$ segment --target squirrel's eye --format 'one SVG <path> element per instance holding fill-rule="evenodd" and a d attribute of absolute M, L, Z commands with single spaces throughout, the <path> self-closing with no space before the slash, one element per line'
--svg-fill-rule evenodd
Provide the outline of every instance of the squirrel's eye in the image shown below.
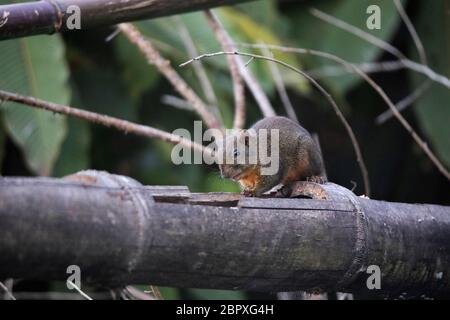
<path fill-rule="evenodd" d="M 235 157 L 239 156 L 239 152 L 236 148 L 233 152 L 233 156 Z"/>

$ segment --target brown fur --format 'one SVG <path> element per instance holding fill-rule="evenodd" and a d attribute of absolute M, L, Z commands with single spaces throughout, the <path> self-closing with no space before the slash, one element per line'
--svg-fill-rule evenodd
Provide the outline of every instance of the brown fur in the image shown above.
<path fill-rule="evenodd" d="M 289 169 L 283 180 L 283 184 L 288 184 L 292 182 L 302 180 L 310 175 L 310 164 L 308 158 L 303 158 L 303 159 L 299 161 L 297 165 L 292 168 Z"/>
<path fill-rule="evenodd" d="M 305 129 L 298 124 L 287 118 L 274 116 L 265 118 L 254 124 L 252 128 L 257 132 L 262 129 L 270 130 L 275 129 L 279 130 L 279 171 L 271 175 L 261 175 L 260 165 L 252 166 L 248 164 L 242 165 L 222 165 L 221 170 L 224 177 L 231 178 L 237 176 L 243 192 L 247 195 L 260 196 L 274 187 L 281 183 L 286 186 L 296 181 L 303 180 L 310 180 L 320 182 L 326 182 L 324 167 L 319 149 L 306 129 Z M 270 139 L 268 149 L 270 151 Z"/>

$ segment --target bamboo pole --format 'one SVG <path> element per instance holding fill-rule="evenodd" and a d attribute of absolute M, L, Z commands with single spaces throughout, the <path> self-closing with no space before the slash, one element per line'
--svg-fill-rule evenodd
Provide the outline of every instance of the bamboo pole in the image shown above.
<path fill-rule="evenodd" d="M 118 23 L 153 18 L 227 5 L 231 5 L 250 1 L 252 0 L 193 0 L 189 1 L 169 0 L 111 0 L 107 1 L 95 0 L 44 0 L 24 3 L 0 5 L 0 40 L 40 34 L 51 34 L 57 32 L 77 31 L 77 16 L 79 12 L 80 30 L 86 30 L 95 27 L 113 25 Z"/>
<path fill-rule="evenodd" d="M 81 267 L 81 282 L 109 287 L 137 283 L 150 283 L 154 285 L 275 292 L 304 290 L 309 291 L 341 291 L 364 295 L 368 294 L 391 298 L 400 295 L 450 297 L 450 208 L 436 205 L 392 203 L 361 198 L 342 187 L 332 184 L 323 185 L 328 200 L 269 198 L 245 198 L 238 194 L 220 193 L 194 194 L 185 187 L 148 187 L 126 177 L 91 171 L 64 179 L 38 178 L 0 178 L 0 278 L 56 279 L 65 280 L 68 276 L 65 271 L 70 264 Z M 366 284 L 369 275 L 366 268 L 371 265 L 379 266 L 381 274 L 381 290 L 369 290 Z"/>

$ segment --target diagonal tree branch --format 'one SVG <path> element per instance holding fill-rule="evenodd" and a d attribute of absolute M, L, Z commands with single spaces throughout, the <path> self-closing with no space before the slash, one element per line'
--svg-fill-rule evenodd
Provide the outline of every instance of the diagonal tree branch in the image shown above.
<path fill-rule="evenodd" d="M 158 129 L 105 115 L 85 110 L 75 108 L 50 102 L 31 97 L 21 95 L 0 90 L 0 100 L 16 102 L 22 104 L 32 107 L 70 116 L 94 123 L 103 125 L 107 127 L 111 127 L 126 133 L 131 133 L 145 137 L 156 138 L 172 144 L 181 144 L 189 148 L 192 148 L 199 152 L 211 152 L 207 148 L 188 139 Z"/>
<path fill-rule="evenodd" d="M 280 71 L 275 63 L 271 63 L 269 66 L 275 85 L 281 100 L 284 108 L 289 118 L 298 123 L 299 122 L 293 106 L 290 100 Z M 268 48 L 262 48 L 261 50 L 263 55 L 272 57 L 273 59 L 273 55 Z"/>
<path fill-rule="evenodd" d="M 450 79 L 436 72 L 427 66 L 421 63 L 418 63 L 409 59 L 401 52 L 399 50 L 388 43 L 344 21 L 316 9 L 312 9 L 311 13 L 318 18 L 326 22 L 350 33 L 362 39 L 379 47 L 397 57 L 404 67 L 427 76 L 430 79 L 450 89 Z"/>
<path fill-rule="evenodd" d="M 220 122 L 222 122 L 220 112 L 218 108 L 218 101 L 214 91 L 214 89 L 203 65 L 201 64 L 195 64 L 194 69 L 198 80 L 203 92 L 205 98 L 210 107 L 212 107 L 216 116 L 220 119 Z M 198 55 L 198 51 L 186 25 L 183 22 L 181 18 L 177 16 L 173 19 L 176 21 L 180 35 L 180 37 L 185 47 L 187 52 L 190 56 L 194 56 Z"/>
<path fill-rule="evenodd" d="M 227 56 L 227 60 L 229 65 L 232 78 L 235 103 L 235 111 L 233 124 L 233 128 L 237 129 L 241 129 L 245 126 L 246 115 L 245 94 L 243 80 L 239 71 L 238 58 L 237 56 Z M 212 11 L 208 10 L 205 13 L 206 18 L 218 41 L 221 45 L 224 51 L 234 51 L 234 44 L 224 28 L 218 19 Z"/>
<path fill-rule="evenodd" d="M 135 44 L 138 48 L 145 56 L 149 64 L 154 65 L 158 70 L 172 85 L 178 92 L 181 95 L 189 102 L 209 128 L 223 129 L 223 125 L 219 121 L 217 117 L 210 111 L 204 103 L 185 81 L 180 76 L 171 66 L 169 61 L 162 57 L 158 51 L 149 40 L 145 38 L 139 31 L 138 29 L 131 24 L 125 23 L 118 25 L 118 27 L 131 43 Z"/>
<path fill-rule="evenodd" d="M 403 6 L 399 0 L 394 0 L 394 3 L 398 11 L 412 38 L 417 50 L 419 55 L 420 61 L 423 65 L 428 66 L 428 61 L 426 53 L 423 45 L 414 26 L 406 12 Z M 427 79 L 410 94 L 397 103 L 396 104 L 397 110 L 402 111 L 411 105 L 425 93 L 431 84 L 431 80 Z M 392 117 L 393 115 L 392 111 L 388 109 L 376 118 L 376 123 L 380 125 Z"/>

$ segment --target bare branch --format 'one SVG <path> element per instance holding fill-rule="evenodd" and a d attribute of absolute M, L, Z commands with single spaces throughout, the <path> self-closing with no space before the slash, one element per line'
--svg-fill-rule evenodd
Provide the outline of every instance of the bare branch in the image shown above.
<path fill-rule="evenodd" d="M 243 80 L 239 71 L 239 68 L 237 60 L 238 56 L 227 56 L 227 60 L 230 68 L 230 71 L 233 82 L 233 87 L 235 103 L 235 112 L 233 124 L 233 128 L 238 129 L 242 129 L 245 125 L 246 116 L 245 95 Z M 204 12 L 208 22 L 223 50 L 226 51 L 234 51 L 235 49 L 234 45 L 230 37 L 214 13 L 209 10 L 204 11 Z"/>
<path fill-rule="evenodd" d="M 138 29 L 131 24 L 127 23 L 118 24 L 118 27 L 131 43 L 135 44 L 145 56 L 149 64 L 154 65 L 159 71 L 173 86 L 193 107 L 208 127 L 223 129 L 223 126 L 216 117 L 206 106 L 203 102 L 197 95 L 179 75 L 171 66 L 169 61 L 163 58 L 158 51 L 148 39 L 145 39 Z"/>
<path fill-rule="evenodd" d="M 164 104 L 183 110 L 191 111 L 195 111 L 191 104 L 185 100 L 173 95 L 163 95 L 160 101 Z"/>
<path fill-rule="evenodd" d="M 265 118 L 266 117 L 275 116 L 276 114 L 267 96 L 257 80 L 256 80 L 251 72 L 247 67 L 252 60 L 250 60 L 246 63 L 243 62 L 242 59 L 237 59 L 237 60 L 241 74 L 247 86 L 252 94 L 260 109 Z"/>
<path fill-rule="evenodd" d="M 418 87 L 410 94 L 394 105 L 398 111 L 401 112 L 406 109 L 410 105 L 411 105 L 426 92 L 429 88 L 432 82 L 429 80 L 424 82 Z M 375 120 L 376 124 L 381 125 L 394 116 L 391 109 L 387 109 L 387 110 L 377 116 Z"/>
<path fill-rule="evenodd" d="M 450 79 L 443 75 L 436 73 L 435 71 L 428 67 L 414 61 L 410 60 L 402 60 L 402 62 L 405 66 L 407 68 L 422 74 L 426 76 L 430 79 L 450 89 Z"/>
<path fill-rule="evenodd" d="M 205 69 L 203 64 L 199 63 L 194 65 L 194 70 L 198 79 L 204 95 L 210 107 L 212 107 L 215 114 L 222 121 L 220 112 L 218 108 L 218 101 L 216 96 L 212 85 L 208 77 Z M 175 22 L 176 21 L 180 35 L 180 37 L 185 47 L 187 52 L 190 56 L 194 56 L 198 55 L 198 51 L 190 34 L 188 29 L 179 16 L 174 17 Z"/>
<path fill-rule="evenodd" d="M 424 47 L 416 30 L 410 19 L 399 0 L 394 0 L 395 5 L 413 40 L 418 52 L 420 60 L 423 65 L 428 66 L 427 57 Z M 401 112 L 416 101 L 429 88 L 431 83 L 430 79 L 427 79 L 409 95 L 396 104 L 396 108 Z M 393 117 L 392 111 L 388 109 L 376 118 L 376 123 L 379 125 L 383 123 L 389 119 Z"/>
<path fill-rule="evenodd" d="M 398 61 L 385 61 L 381 62 L 356 64 L 354 65 L 365 73 L 388 72 L 395 71 L 401 69 L 406 68 L 402 62 Z M 401 112 L 420 98 L 429 88 L 432 82 L 430 79 L 427 79 L 411 93 L 398 102 L 396 104 L 396 108 Z M 327 77 L 338 76 L 354 72 L 351 69 L 338 66 L 326 66 L 319 69 L 309 70 L 308 73 L 317 80 L 323 77 Z M 393 117 L 392 110 L 388 108 L 376 118 L 375 122 L 380 125 Z M 248 47 L 247 43 L 240 46 Z"/>
<path fill-rule="evenodd" d="M 405 55 L 396 48 L 390 44 L 357 27 L 337 18 L 317 9 L 313 8 L 309 11 L 312 15 L 322 20 L 323 21 L 335 26 L 352 34 L 390 53 L 396 57 L 401 60 L 407 59 Z"/>
<path fill-rule="evenodd" d="M 370 74 L 368 73 L 390 72 L 397 71 L 406 68 L 403 63 L 398 60 L 391 61 L 371 62 L 353 64 L 364 72 Z M 310 75 L 316 79 L 319 79 L 325 77 L 333 77 L 345 75 L 350 73 L 354 73 L 352 69 L 346 68 L 340 65 L 327 65 L 322 67 L 313 69 L 307 71 L 309 75 Z M 243 43 L 238 46 L 247 47 L 252 47 L 252 44 Z"/>
<path fill-rule="evenodd" d="M 407 68 L 422 74 L 434 81 L 441 84 L 450 89 L 450 79 L 449 79 L 443 75 L 437 73 L 427 66 L 421 63 L 418 63 L 409 59 L 402 53 L 399 50 L 388 43 L 356 27 L 316 9 L 312 9 L 311 13 L 318 18 L 363 39 L 364 40 L 375 45 L 380 48 L 392 54 L 401 60 L 398 60 Z"/>
<path fill-rule="evenodd" d="M 250 61 L 245 64 L 239 56 L 235 60 L 239 71 L 248 88 L 252 94 L 265 118 L 266 117 L 277 115 L 276 114 L 267 96 L 261 87 L 259 83 L 254 77 L 250 70 L 247 67 Z M 231 50 L 223 50 L 226 51 L 236 51 L 235 45 L 232 40 L 227 34 L 224 28 L 221 26 L 222 32 L 226 34 L 227 41 L 230 46 Z M 220 22 L 216 19 L 219 24 L 220 26 Z"/>
<path fill-rule="evenodd" d="M 298 123 L 299 122 L 297 117 L 293 106 L 290 100 L 281 74 L 276 63 L 270 63 L 269 66 L 272 76 L 274 79 L 275 85 L 287 115 L 294 121 Z M 273 54 L 266 48 L 261 49 L 263 55 L 273 58 Z"/>
<path fill-rule="evenodd" d="M 450 174 L 449 172 L 429 148 L 427 143 L 423 140 L 420 137 L 407 121 L 396 108 L 394 104 L 381 87 L 376 84 L 369 76 L 354 65 L 337 56 L 324 52 L 308 49 L 287 47 L 275 45 L 256 44 L 251 47 L 257 48 L 266 47 L 270 49 L 283 51 L 284 52 L 292 52 L 300 54 L 307 54 L 322 57 L 336 62 L 347 68 L 352 68 L 354 72 L 364 79 L 382 98 L 389 107 L 395 116 L 402 125 L 410 134 L 418 145 L 430 159 L 439 171 L 450 181 Z"/>
<path fill-rule="evenodd" d="M 91 297 L 81 290 L 82 289 L 78 287 L 75 283 L 70 280 L 67 280 L 67 285 L 72 287 L 73 288 L 81 295 L 86 299 L 89 300 L 94 300 Z"/>
<path fill-rule="evenodd" d="M 164 300 L 164 299 L 158 287 L 156 286 L 152 286 L 152 284 L 150 287 L 150 291 L 149 291 L 153 296 L 156 300 Z M 145 290 L 144 292 L 146 292 Z"/>
<path fill-rule="evenodd" d="M 231 52 L 224 52 L 220 52 L 205 54 L 194 58 L 180 65 L 182 67 L 200 59 L 224 55 L 237 55 L 270 61 L 281 65 L 299 74 L 309 80 L 326 98 L 332 106 L 335 112 L 343 124 L 349 135 L 355 152 L 358 164 L 359 164 L 363 179 L 365 188 L 365 194 L 370 197 L 370 185 L 368 173 L 358 142 L 351 127 L 347 121 L 333 98 L 317 81 L 301 70 L 296 68 L 293 66 L 277 59 L 259 55 L 235 51 Z"/>
<path fill-rule="evenodd" d="M 12 294 L 7 285 L 6 285 L 2 282 L 0 280 L 0 289 L 2 289 L 7 297 L 12 300 L 16 300 L 15 296 Z"/>
<path fill-rule="evenodd" d="M 149 126 L 137 124 L 132 122 L 89 111 L 49 102 L 31 97 L 21 95 L 0 90 L 0 99 L 20 103 L 32 107 L 70 116 L 94 123 L 100 124 L 107 127 L 111 127 L 126 133 L 131 133 L 142 136 L 159 139 L 172 144 L 181 144 L 189 148 L 192 148 L 197 151 L 206 153 L 211 152 L 207 148 L 190 140 Z"/>
<path fill-rule="evenodd" d="M 403 7 L 403 6 L 399 0 L 394 0 L 394 3 L 400 16 L 405 24 L 413 40 L 418 51 L 421 63 L 425 65 L 428 65 L 426 53 L 424 47 L 416 30 L 409 17 L 405 11 Z"/>

